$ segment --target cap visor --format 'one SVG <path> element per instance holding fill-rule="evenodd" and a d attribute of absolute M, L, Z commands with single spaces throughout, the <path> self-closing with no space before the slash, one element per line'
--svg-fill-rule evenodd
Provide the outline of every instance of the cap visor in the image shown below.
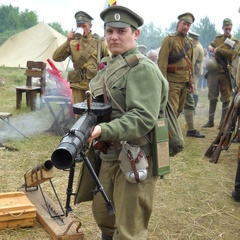
<path fill-rule="evenodd" d="M 110 22 L 106 23 L 106 26 L 108 26 L 116 28 L 125 28 L 130 27 L 130 24 L 128 24 L 121 22 Z"/>
<path fill-rule="evenodd" d="M 193 24 L 191 23 L 193 22 L 188 19 L 181 19 L 188 23 Z"/>
<path fill-rule="evenodd" d="M 88 21 L 78 20 L 77 19 L 76 23 L 81 24 L 86 23 Z"/>

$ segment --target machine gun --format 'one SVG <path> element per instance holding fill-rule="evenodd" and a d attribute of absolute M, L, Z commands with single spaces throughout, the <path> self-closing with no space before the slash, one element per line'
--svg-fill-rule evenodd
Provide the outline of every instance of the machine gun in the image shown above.
<path fill-rule="evenodd" d="M 113 206 L 111 202 L 106 195 L 100 182 L 88 158 L 85 153 L 88 138 L 89 138 L 94 127 L 98 122 L 98 118 L 110 114 L 112 109 L 110 104 L 106 104 L 97 102 L 92 102 L 90 105 L 90 92 L 86 93 L 87 102 L 78 103 L 73 105 L 73 110 L 75 114 L 79 114 L 81 115 L 77 122 L 73 126 L 69 131 L 62 139 L 56 150 L 52 153 L 51 160 L 54 166 L 59 169 L 64 170 L 69 169 L 69 175 L 67 192 L 66 209 L 66 217 L 71 210 L 70 203 L 70 199 L 72 195 L 76 195 L 72 191 L 75 167 L 75 163 L 80 160 L 83 160 L 87 167 L 96 185 L 96 192 L 100 191 L 105 201 L 106 206 L 110 215 L 115 213 Z"/>
<path fill-rule="evenodd" d="M 239 116 L 240 100 L 240 92 L 235 92 L 235 94 L 233 98 L 230 106 L 222 124 L 217 136 L 213 142 L 209 147 L 205 153 L 206 158 L 207 157 L 211 159 L 209 161 L 213 163 L 217 163 L 221 152 L 222 150 L 226 150 L 229 148 L 233 138 L 236 137 L 234 134 L 237 121 Z"/>

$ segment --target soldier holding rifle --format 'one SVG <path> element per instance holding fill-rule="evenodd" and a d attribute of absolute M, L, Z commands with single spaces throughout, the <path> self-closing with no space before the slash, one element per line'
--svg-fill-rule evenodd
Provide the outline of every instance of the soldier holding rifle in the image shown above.
<path fill-rule="evenodd" d="M 223 34 L 217 35 L 215 39 L 211 42 L 208 48 L 209 50 L 214 56 L 209 59 L 206 64 L 207 72 L 205 75 L 207 79 L 208 85 L 209 112 L 209 118 L 207 123 L 202 128 L 210 128 L 214 127 L 214 117 L 218 100 L 219 94 L 221 94 L 220 99 L 222 103 L 222 110 L 220 123 L 219 128 L 220 130 L 221 125 L 228 110 L 230 99 L 231 94 L 234 90 L 234 85 L 233 81 L 234 71 L 232 64 L 232 62 L 236 57 L 238 53 L 239 41 L 231 35 L 232 25 L 232 20 L 226 17 L 223 21 Z"/>

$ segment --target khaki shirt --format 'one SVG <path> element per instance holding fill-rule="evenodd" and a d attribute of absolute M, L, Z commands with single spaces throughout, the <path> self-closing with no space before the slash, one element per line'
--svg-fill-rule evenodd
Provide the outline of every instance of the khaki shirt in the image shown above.
<path fill-rule="evenodd" d="M 238 53 L 239 49 L 239 41 L 235 38 L 231 36 L 229 38 L 235 42 L 234 49 L 232 49 L 229 45 L 224 43 L 224 42 L 226 39 L 226 37 L 223 34 L 216 36 L 216 38 L 209 44 L 215 48 L 217 48 L 217 52 L 219 52 L 223 58 L 227 59 L 229 61 L 230 69 L 231 72 L 234 76 L 234 68 L 232 64 L 233 61 L 236 57 Z M 220 72 L 224 72 L 224 70 L 222 64 L 218 61 L 220 60 L 216 59 L 218 63 Z"/>
<path fill-rule="evenodd" d="M 188 68 L 189 64 L 192 72 L 192 77 L 194 73 L 193 62 L 193 46 L 192 39 L 191 39 L 186 36 L 184 36 L 178 32 L 175 32 L 174 34 L 166 36 L 163 40 L 162 43 L 159 53 L 158 60 L 158 65 L 164 76 L 169 82 L 189 82 L 189 71 L 187 70 L 183 70 L 183 68 Z M 188 45 L 188 49 L 187 53 L 188 59 L 191 61 L 188 64 L 188 60 L 184 57 L 182 57 L 180 61 L 174 63 L 177 67 L 177 69 L 175 73 L 171 73 L 167 71 L 167 68 L 170 63 L 169 62 L 169 57 L 180 53 L 183 49 L 183 48 L 186 44 Z M 181 45 L 177 39 L 177 38 L 180 39 Z"/>
<path fill-rule="evenodd" d="M 57 62 L 64 61 L 67 57 L 71 56 L 71 59 L 73 63 L 74 69 L 80 69 L 84 74 L 81 75 L 85 78 L 81 80 L 90 80 L 97 74 L 98 68 L 98 51 L 99 41 L 101 41 L 101 49 L 99 59 L 100 61 L 104 57 L 109 56 L 109 51 L 105 39 L 96 34 L 91 33 L 86 36 L 81 35 L 69 43 L 64 43 L 55 50 L 53 54 L 53 60 Z M 71 83 L 71 87 L 76 87 L 77 89 L 80 82 Z M 88 85 L 88 81 L 83 81 L 81 82 Z"/>

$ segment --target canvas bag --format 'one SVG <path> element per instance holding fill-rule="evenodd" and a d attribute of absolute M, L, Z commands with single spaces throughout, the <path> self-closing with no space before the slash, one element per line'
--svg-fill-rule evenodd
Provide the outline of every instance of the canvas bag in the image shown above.
<path fill-rule="evenodd" d="M 85 163 L 86 162 L 82 162 L 82 163 L 79 174 L 76 192 L 74 201 L 74 205 L 83 202 L 92 201 L 93 199 L 94 191 L 96 187 L 96 185 L 90 172 L 88 168 Z M 97 176 L 99 172 L 101 164 L 101 159 L 99 158 L 99 154 L 96 150 L 95 151 L 93 146 L 91 144 L 91 146 L 88 152 L 87 151 L 87 156 Z"/>
<path fill-rule="evenodd" d="M 185 146 L 185 142 L 183 138 L 182 130 L 181 129 L 177 118 L 168 100 L 164 113 L 165 117 L 168 119 L 168 123 L 169 139 L 169 155 L 172 157 L 176 155 L 178 153 L 182 151 L 182 150 Z"/>

